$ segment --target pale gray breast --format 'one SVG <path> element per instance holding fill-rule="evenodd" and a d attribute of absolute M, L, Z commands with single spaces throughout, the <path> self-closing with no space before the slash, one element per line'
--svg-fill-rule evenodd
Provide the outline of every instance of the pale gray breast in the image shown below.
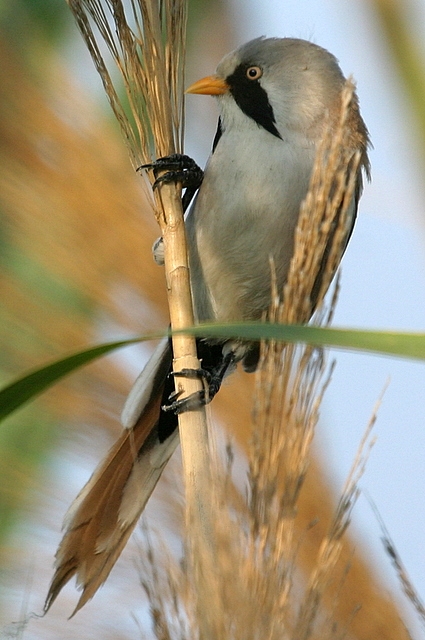
<path fill-rule="evenodd" d="M 193 294 L 198 320 L 218 319 L 224 321 L 256 319 L 269 307 L 271 275 L 269 257 L 273 258 L 280 287 L 284 284 L 293 250 L 293 238 L 301 202 L 307 191 L 315 151 L 301 140 L 275 138 L 254 123 L 243 137 L 239 131 L 227 131 L 207 165 L 204 181 L 187 221 Z"/>

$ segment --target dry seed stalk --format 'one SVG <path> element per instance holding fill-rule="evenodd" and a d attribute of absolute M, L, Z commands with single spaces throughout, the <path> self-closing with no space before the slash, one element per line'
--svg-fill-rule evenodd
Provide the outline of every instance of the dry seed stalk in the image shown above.
<path fill-rule="evenodd" d="M 187 3 L 181 0 L 138 0 L 130 0 L 130 10 L 126 11 L 121 0 L 67 0 L 101 78 L 109 101 L 120 126 L 135 168 L 150 161 L 154 157 L 182 151 L 184 107 L 183 96 L 186 16 Z M 101 38 L 120 73 L 137 131 L 132 128 L 130 119 L 120 99 L 96 36 Z M 93 22 L 97 29 L 97 34 L 92 27 Z"/>
<path fill-rule="evenodd" d="M 419 617 L 422 626 L 425 626 L 425 604 L 421 598 L 406 569 L 381 515 L 376 505 L 373 501 L 370 496 L 366 496 L 376 518 L 382 534 L 381 540 L 384 546 L 385 551 L 389 557 L 394 568 L 399 582 L 404 593 L 415 609 Z"/>
<path fill-rule="evenodd" d="M 183 78 L 187 0 L 130 0 L 130 10 L 125 10 L 122 0 L 67 0 L 101 78 L 111 106 L 119 123 L 134 166 L 150 162 L 154 158 L 182 151 L 183 91 Z M 162 185 L 155 193 L 155 213 L 164 241 L 165 269 L 172 329 L 182 329 L 194 324 L 180 189 L 174 185 Z M 208 538 L 208 519 L 209 505 L 203 503 L 203 485 L 208 482 L 208 434 L 205 411 L 200 409 L 179 415 L 179 425 L 185 474 L 188 518 L 192 518 L 191 511 L 195 510 L 205 525 L 205 534 Z M 189 336 L 174 336 L 173 340 L 174 370 L 200 368 L 194 339 Z M 116 90 L 92 28 L 92 22 L 96 25 L 98 32 L 121 75 L 137 133 L 133 129 Z M 183 396 L 202 390 L 202 380 L 180 378 L 178 384 Z"/>
<path fill-rule="evenodd" d="M 357 153 L 354 157 L 347 140 L 349 133 L 345 124 L 354 89 L 349 80 L 343 90 L 338 127 L 327 127 L 316 157 L 308 194 L 301 207 L 299 222 L 296 233 L 294 251 L 287 282 L 284 289 L 283 304 L 279 304 L 279 294 L 274 285 L 272 295 L 274 303 L 270 312 L 270 321 L 302 323 L 310 317 L 312 310 L 312 292 L 327 249 L 328 256 L 321 274 L 321 284 L 316 303 L 320 305 L 334 275 L 346 242 L 346 213 L 353 195 L 359 158 Z M 257 379 L 257 400 L 254 410 L 254 423 L 260 415 L 263 424 L 257 424 L 258 433 L 254 433 L 254 445 L 252 477 L 256 479 L 253 500 L 257 500 L 258 482 L 264 483 L 271 492 L 271 475 L 277 480 L 279 464 L 288 464 L 287 478 L 292 478 L 285 490 L 283 503 L 289 514 L 294 508 L 305 471 L 305 465 L 322 392 L 318 393 L 318 386 L 324 367 L 322 351 L 309 346 L 301 348 L 294 345 L 281 346 L 272 341 L 263 346 L 262 362 Z M 315 322 L 329 323 L 336 300 L 334 295 L 328 316 L 317 313 Z M 282 446 L 290 457 L 287 461 L 283 456 Z M 329 250 L 329 238 L 333 241 Z M 349 194 L 343 198 L 346 189 Z"/>
<path fill-rule="evenodd" d="M 266 562 L 271 570 L 273 565 L 282 567 L 286 583 L 282 602 L 284 614 L 287 598 L 292 586 L 298 541 L 294 539 L 297 502 L 307 469 L 311 442 L 318 419 L 321 401 L 332 372 L 332 366 L 325 378 L 325 364 L 322 350 L 310 346 L 282 345 L 271 342 L 263 346 L 261 365 L 257 374 L 253 440 L 250 467 L 252 534 L 266 556 Z M 308 194 L 302 206 L 296 235 L 294 252 L 282 303 L 275 302 L 270 314 L 271 321 L 302 323 L 310 317 L 314 304 L 320 305 L 335 273 L 346 244 L 347 229 L 346 214 L 354 193 L 360 154 L 353 154 L 348 138 L 349 132 L 345 125 L 354 88 L 348 80 L 343 92 L 338 126 L 329 127 L 325 133 L 316 158 Z M 347 505 L 347 511 L 339 509 L 332 532 L 323 544 L 317 568 L 299 615 L 292 628 L 297 638 L 310 638 L 325 586 L 341 550 L 339 540 L 347 523 L 349 510 Z M 338 288 L 337 283 L 329 312 L 320 308 L 313 321 L 317 324 L 328 324 L 332 316 Z M 346 491 L 343 503 L 351 506 L 356 496 L 353 482 Z M 320 287 L 314 295 L 318 271 L 322 274 Z M 273 300 L 278 301 L 278 292 L 274 290 Z"/>

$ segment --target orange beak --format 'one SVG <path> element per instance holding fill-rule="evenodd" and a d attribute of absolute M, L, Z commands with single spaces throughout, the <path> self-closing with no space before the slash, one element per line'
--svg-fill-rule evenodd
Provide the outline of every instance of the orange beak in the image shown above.
<path fill-rule="evenodd" d="M 185 93 L 199 94 L 212 95 L 221 95 L 227 92 L 230 86 L 222 79 L 214 75 L 215 76 L 208 76 L 201 79 L 191 85 L 186 89 Z"/>

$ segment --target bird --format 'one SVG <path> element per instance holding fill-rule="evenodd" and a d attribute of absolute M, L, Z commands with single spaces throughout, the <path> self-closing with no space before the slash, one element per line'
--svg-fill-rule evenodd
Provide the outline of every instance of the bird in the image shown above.
<path fill-rule="evenodd" d="M 174 155 L 147 166 L 160 174 L 156 181 L 177 180 L 185 186 L 184 209 L 194 195 L 185 220 L 187 236 L 192 294 L 196 321 L 230 322 L 260 320 L 268 310 L 271 300 L 270 256 L 274 262 L 277 286 L 281 290 L 285 283 L 293 250 L 295 233 L 301 204 L 307 193 L 316 152 L 323 135 L 326 118 L 339 114 L 341 93 L 345 79 L 335 56 L 316 44 L 302 39 L 261 37 L 250 41 L 224 57 L 213 74 L 196 82 L 187 89 L 187 93 L 213 95 L 218 101 L 219 119 L 210 157 L 203 173 L 189 157 Z M 75 575 L 82 592 L 74 613 L 82 607 L 105 581 L 131 534 L 164 468 L 179 443 L 177 414 L 189 408 L 183 399 L 170 402 L 175 386 L 171 376 L 172 354 L 169 339 L 164 339 L 156 349 L 131 390 L 122 413 L 123 431 L 68 510 L 64 522 L 64 534 L 56 554 L 55 571 L 45 603 L 45 612 L 49 609 L 64 585 Z M 258 362 L 258 345 L 242 342 L 197 340 L 198 354 L 210 383 L 210 398 L 216 393 L 223 377 L 234 369 L 239 361 L 247 371 L 254 371 Z M 352 152 L 360 155 L 353 198 L 348 211 L 347 243 L 353 227 L 364 178 L 370 176 L 369 133 L 360 114 L 358 100 L 354 93 L 348 120 Z M 156 260 L 161 262 L 161 244 L 156 245 Z"/>

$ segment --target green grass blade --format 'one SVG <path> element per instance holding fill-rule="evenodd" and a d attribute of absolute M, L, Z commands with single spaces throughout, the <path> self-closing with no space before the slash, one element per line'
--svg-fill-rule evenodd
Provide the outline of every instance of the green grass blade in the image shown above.
<path fill-rule="evenodd" d="M 96 359 L 113 351 L 119 348 L 133 344 L 147 338 L 140 337 L 135 339 L 125 340 L 103 344 L 83 351 L 78 352 L 59 360 L 37 369 L 16 380 L 4 388 L 0 392 L 0 421 L 27 402 L 40 394 L 64 377 Z"/>
<path fill-rule="evenodd" d="M 239 338 L 248 340 L 269 339 L 294 343 L 298 342 L 340 348 L 347 350 L 364 351 L 378 354 L 420 359 L 425 359 L 425 333 L 418 333 L 391 331 L 379 331 L 348 329 L 327 328 L 299 325 L 285 325 L 261 323 L 245 323 L 243 324 L 229 324 L 223 325 L 205 324 L 191 330 L 192 334 L 198 336 Z"/>
<path fill-rule="evenodd" d="M 257 323 L 223 325 L 207 324 L 190 329 L 190 333 L 196 336 L 216 338 L 237 338 L 249 340 L 271 339 L 293 343 L 299 342 L 378 354 L 425 360 L 425 333 L 417 333 L 324 328 L 311 326 Z M 62 378 L 94 360 L 115 350 L 142 341 L 159 337 L 158 333 L 130 339 L 107 343 L 73 354 L 29 373 L 0 390 L 0 421 L 27 402 L 43 392 Z"/>

